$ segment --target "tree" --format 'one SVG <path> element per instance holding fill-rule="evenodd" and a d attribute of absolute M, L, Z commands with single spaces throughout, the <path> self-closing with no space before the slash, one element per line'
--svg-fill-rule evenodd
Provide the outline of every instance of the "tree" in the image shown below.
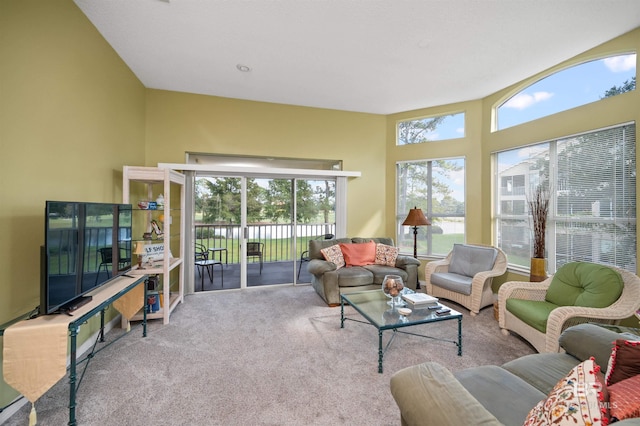
<path fill-rule="evenodd" d="M 621 86 L 614 86 L 610 89 L 605 92 L 601 99 L 618 95 L 623 93 L 628 92 L 635 90 L 636 86 L 636 78 L 635 76 L 630 80 L 625 80 Z"/>
<path fill-rule="evenodd" d="M 197 196 L 196 197 L 196 206 L 201 208 L 203 215 L 203 221 L 207 223 L 220 222 L 224 222 L 232 224 L 239 224 L 241 220 L 241 181 L 239 178 L 226 177 L 222 178 L 202 178 L 197 180 L 196 185 Z M 259 221 L 261 217 L 262 205 L 264 199 L 263 191 L 256 182 L 255 179 L 247 179 L 248 202 L 247 211 L 247 221 L 252 222 Z"/>
<path fill-rule="evenodd" d="M 323 216 L 323 222 L 328 225 L 329 222 L 330 214 L 335 211 L 335 182 L 325 180 L 323 186 L 317 186 L 316 189 L 317 206 Z M 329 233 L 329 229 L 325 229 L 325 233 Z"/>
<path fill-rule="evenodd" d="M 429 133 L 434 132 L 437 128 L 448 116 L 441 116 L 417 120 L 403 121 L 398 124 L 398 144 L 400 145 L 421 143 L 429 141 L 428 137 Z"/>
<path fill-rule="evenodd" d="M 265 195 L 264 213 L 265 217 L 275 222 L 283 221 L 287 222 L 291 222 L 292 212 L 293 212 L 291 191 L 293 183 L 291 179 L 271 179 Z M 307 223 L 316 218 L 319 211 L 318 200 L 310 183 L 304 180 L 298 180 L 296 183 L 297 190 L 296 197 L 296 221 Z"/>
<path fill-rule="evenodd" d="M 464 202 L 457 200 L 450 195 L 454 192 L 445 181 L 454 172 L 462 170 L 461 166 L 450 160 L 435 160 L 431 161 L 407 163 L 399 169 L 399 194 L 405 194 L 404 200 L 405 206 L 399 206 L 399 211 L 408 212 L 411 207 L 416 206 L 427 208 L 425 204 L 431 202 L 431 210 L 427 209 L 427 214 L 439 213 L 446 214 L 453 214 L 464 213 Z"/>

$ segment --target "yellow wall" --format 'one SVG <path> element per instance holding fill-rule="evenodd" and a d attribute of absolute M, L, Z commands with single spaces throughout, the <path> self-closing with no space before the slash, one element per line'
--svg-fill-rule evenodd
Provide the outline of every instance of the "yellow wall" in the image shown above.
<path fill-rule="evenodd" d="M 44 241 L 44 200 L 75 200 L 105 202 L 121 201 L 122 165 L 144 163 L 144 87 L 71 0 L 3 0 L 0 4 L 0 139 L 1 146 L 0 167 L 0 236 L 0 324 L 35 307 L 39 300 L 39 247 Z"/>
<path fill-rule="evenodd" d="M 47 199 L 75 200 L 105 202 L 121 201 L 122 166 L 126 164 L 142 164 L 144 160 L 144 87 L 71 0 L 1 0 L 0 5 L 0 324 L 31 310 L 39 304 L 40 261 L 39 248 L 44 241 L 44 206 Z M 0 406 L 4 406 L 17 394 L 0 380 Z M 83 327 L 83 333 L 89 333 L 89 328 Z"/>
<path fill-rule="evenodd" d="M 385 117 L 378 115 L 257 102 L 156 90 L 147 90 L 147 144 L 146 165 L 155 165 L 160 162 L 185 162 L 185 151 L 227 154 L 306 158 L 341 159 L 345 170 L 362 171 L 362 177 L 350 179 L 348 187 L 348 209 L 347 228 L 349 236 L 369 236 L 386 235 L 385 230 Z"/>

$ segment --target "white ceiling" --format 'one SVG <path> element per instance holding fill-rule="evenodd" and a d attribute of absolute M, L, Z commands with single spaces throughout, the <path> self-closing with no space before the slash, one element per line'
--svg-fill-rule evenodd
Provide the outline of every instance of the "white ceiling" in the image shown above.
<path fill-rule="evenodd" d="M 251 100 L 352 111 L 386 114 L 482 98 L 640 26 L 640 1 L 636 0 L 74 0 L 80 8 L 146 87 L 150 88 Z M 236 67 L 239 63 L 250 67 L 252 71 L 242 73 Z"/>

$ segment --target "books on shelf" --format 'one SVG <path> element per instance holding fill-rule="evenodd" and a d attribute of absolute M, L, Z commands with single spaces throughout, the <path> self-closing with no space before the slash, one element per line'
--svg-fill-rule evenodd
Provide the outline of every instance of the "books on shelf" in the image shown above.
<path fill-rule="evenodd" d="M 421 307 L 434 306 L 438 304 L 438 298 L 423 293 L 415 292 L 417 293 L 403 294 L 402 296 L 403 300 L 409 304 L 415 307 Z"/>

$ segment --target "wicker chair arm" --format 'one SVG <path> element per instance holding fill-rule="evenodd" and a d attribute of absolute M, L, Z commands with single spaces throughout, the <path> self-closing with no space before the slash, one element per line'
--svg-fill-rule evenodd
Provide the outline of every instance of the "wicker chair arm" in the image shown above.
<path fill-rule="evenodd" d="M 539 301 L 544 300 L 545 295 L 550 283 L 550 278 L 541 282 L 531 282 L 513 281 L 505 283 L 499 288 L 498 295 L 499 301 L 503 301 L 506 303 L 507 298 L 513 298 L 529 300 L 535 300 Z"/>
<path fill-rule="evenodd" d="M 433 294 L 433 286 L 431 283 L 430 278 L 432 274 L 437 272 L 439 273 L 443 272 L 447 272 L 451 261 L 452 253 L 449 253 L 445 259 L 430 262 L 425 265 L 425 276 L 426 292 L 429 294 Z"/>
<path fill-rule="evenodd" d="M 625 281 L 623 292 L 616 302 L 604 308 L 598 308 L 575 306 L 565 306 L 554 309 L 550 314 L 547 323 L 545 346 L 545 350 L 551 352 L 557 352 L 558 348 L 558 339 L 561 333 L 570 326 L 583 322 L 602 322 L 601 320 L 611 322 L 627 318 L 633 315 L 640 307 L 640 285 L 638 277 L 629 272 L 618 269 Z"/>
<path fill-rule="evenodd" d="M 436 272 L 447 272 L 450 264 L 450 260 L 449 258 L 437 261 L 432 261 L 426 264 L 425 267 L 425 274 L 429 274 L 429 275 Z"/>
<path fill-rule="evenodd" d="M 512 298 L 528 300 L 543 301 L 545 298 L 547 290 L 551 281 L 549 278 L 541 282 L 531 282 L 515 281 L 507 282 L 500 286 L 498 293 L 498 309 L 499 327 L 505 329 L 505 321 L 506 303 L 507 299 Z"/>
<path fill-rule="evenodd" d="M 615 320 L 623 319 L 629 317 L 612 305 L 604 308 L 596 308 L 576 306 L 565 306 L 554 309 L 550 314 L 547 320 L 547 324 L 545 342 L 545 352 L 559 352 L 559 339 L 562 332 L 569 327 L 580 323 L 591 322 L 602 322 L 602 320 L 611 323 Z"/>

